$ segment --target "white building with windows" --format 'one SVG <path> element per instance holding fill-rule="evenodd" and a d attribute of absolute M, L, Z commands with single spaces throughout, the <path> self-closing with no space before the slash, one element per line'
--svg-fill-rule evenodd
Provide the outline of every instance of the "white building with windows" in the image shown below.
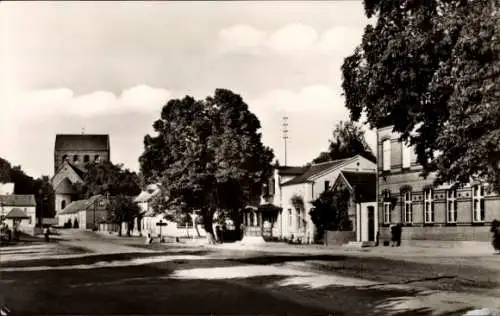
<path fill-rule="evenodd" d="M 398 134 L 392 132 L 393 126 L 388 126 L 377 131 L 378 145 L 378 201 L 380 233 L 382 239 L 390 239 L 390 233 L 389 228 L 391 224 L 399 223 L 403 225 L 403 239 L 426 240 L 467 240 L 490 241 L 489 226 L 494 219 L 500 219 L 500 196 L 492 190 L 488 184 L 477 181 L 461 186 L 449 184 L 438 186 L 433 185 L 434 177 L 431 173 L 426 179 L 420 176 L 422 168 L 417 162 L 417 157 L 414 149 L 401 142 Z"/>
<path fill-rule="evenodd" d="M 14 183 L 8 183 L 6 184 L 2 184 L 0 196 L 0 221 L 2 225 L 7 225 L 12 230 L 17 230 L 31 235 L 35 234 L 36 218 L 36 201 L 34 195 L 27 195 L 13 194 L 14 190 Z"/>
<path fill-rule="evenodd" d="M 316 228 L 309 214 L 313 206 L 311 202 L 319 197 L 322 192 L 330 190 L 341 174 L 341 172 L 362 173 L 376 173 L 376 164 L 360 155 L 349 158 L 336 160 L 304 167 L 277 167 L 260 201 L 260 205 L 248 208 L 244 218 L 245 230 L 245 237 L 281 238 L 299 240 L 303 243 L 313 243 Z M 349 215 L 354 230 L 356 230 L 356 208 L 353 207 Z M 304 202 L 299 207 L 291 201 L 295 197 Z M 372 202 L 376 202 L 374 196 Z"/>

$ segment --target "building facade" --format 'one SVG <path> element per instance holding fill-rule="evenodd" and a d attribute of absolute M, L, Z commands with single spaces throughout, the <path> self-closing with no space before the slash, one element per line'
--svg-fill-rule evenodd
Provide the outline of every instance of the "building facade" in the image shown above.
<path fill-rule="evenodd" d="M 110 150 L 109 135 L 65 134 L 56 135 L 54 151 L 54 175 L 51 182 L 55 192 L 55 204 L 56 216 L 72 202 L 75 200 L 75 193 L 73 189 L 74 184 L 82 181 L 83 176 L 85 172 L 85 164 L 92 162 L 98 162 L 110 160 Z"/>
<path fill-rule="evenodd" d="M 106 207 L 108 203 L 108 199 L 102 195 L 97 195 L 85 200 L 79 200 L 71 202 L 66 208 L 59 213 L 58 218 L 58 222 L 59 226 L 64 226 L 65 223 L 71 222 L 73 228 L 78 221 L 78 229 L 92 229 L 102 223 L 107 222 L 107 212 Z"/>
<path fill-rule="evenodd" d="M 386 240 L 390 238 L 390 224 L 401 223 L 403 226 L 403 239 L 412 240 L 468 240 L 487 241 L 491 239 L 489 226 L 494 219 L 500 219 L 500 196 L 493 191 L 486 183 L 474 182 L 461 186 L 449 184 L 434 187 L 433 183 L 435 178 L 432 174 L 425 178 L 420 175 L 422 168 L 417 162 L 417 157 L 414 149 L 401 142 L 398 134 L 392 132 L 393 126 L 378 129 L 377 133 L 378 169 L 378 218 L 380 230 L 380 238 Z"/>
<path fill-rule="evenodd" d="M 330 190 L 342 171 L 361 172 L 368 172 L 375 173 L 377 164 L 359 155 L 349 158 L 336 160 L 304 167 L 279 167 L 275 170 L 274 175 L 268 185 L 271 190 L 267 190 L 261 199 L 261 205 L 247 210 L 244 222 L 247 232 L 251 232 L 252 236 L 265 235 L 266 230 L 271 230 L 272 236 L 282 239 L 290 239 L 299 241 L 303 243 L 312 243 L 316 230 L 309 213 L 313 207 L 312 202 L 320 196 L 325 190 Z M 355 208 L 352 208 L 349 215 L 355 230 Z M 292 201 L 297 198 L 302 201 L 302 206 L 298 207 Z"/>
<path fill-rule="evenodd" d="M 26 195 L 12 194 L 12 192 L 3 192 L 8 194 L 0 195 L 0 219 L 2 223 L 7 225 L 10 229 L 14 229 L 31 235 L 35 234 L 36 218 L 36 201 L 34 195 Z"/>

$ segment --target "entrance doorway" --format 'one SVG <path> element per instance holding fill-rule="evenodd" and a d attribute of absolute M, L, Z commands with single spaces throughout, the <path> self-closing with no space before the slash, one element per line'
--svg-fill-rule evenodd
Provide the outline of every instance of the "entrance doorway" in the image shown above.
<path fill-rule="evenodd" d="M 368 227 L 368 241 L 375 241 L 375 209 L 373 206 L 369 206 L 367 207 Z"/>

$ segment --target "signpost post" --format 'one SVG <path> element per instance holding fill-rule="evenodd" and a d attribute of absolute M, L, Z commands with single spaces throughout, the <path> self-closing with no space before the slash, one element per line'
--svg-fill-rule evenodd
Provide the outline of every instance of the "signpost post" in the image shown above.
<path fill-rule="evenodd" d="M 162 234 L 162 228 L 163 226 L 167 226 L 167 223 L 162 221 L 161 219 L 160 221 L 156 223 L 157 224 L 155 225 L 160 227 L 160 242 L 164 242 L 164 240 Z"/>

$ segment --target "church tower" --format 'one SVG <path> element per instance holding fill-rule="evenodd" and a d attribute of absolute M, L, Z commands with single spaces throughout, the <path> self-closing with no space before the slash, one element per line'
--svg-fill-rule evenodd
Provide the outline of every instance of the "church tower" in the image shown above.
<path fill-rule="evenodd" d="M 103 134 L 98 135 L 94 134 L 56 134 L 54 150 L 54 175 L 52 179 L 52 184 L 55 191 L 55 203 L 56 215 L 74 200 L 75 193 L 73 189 L 73 184 L 82 181 L 85 170 L 85 164 L 93 162 L 100 162 L 110 160 L 110 146 L 109 135 Z"/>

